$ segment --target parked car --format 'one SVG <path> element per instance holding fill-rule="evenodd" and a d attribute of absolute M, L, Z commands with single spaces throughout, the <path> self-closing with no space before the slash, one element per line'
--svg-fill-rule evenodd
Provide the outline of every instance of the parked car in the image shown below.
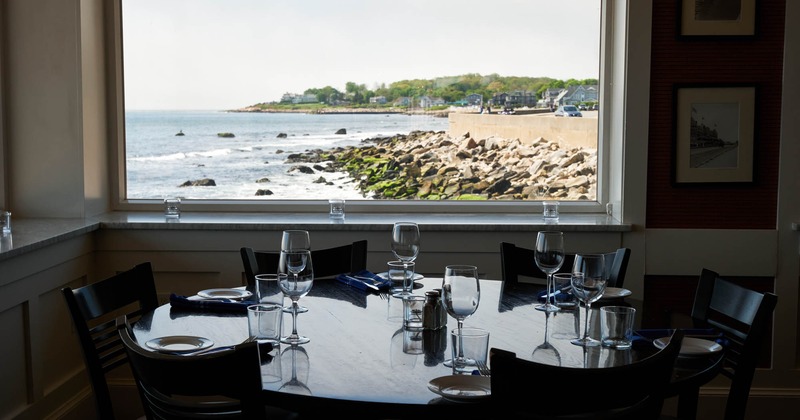
<path fill-rule="evenodd" d="M 562 105 L 554 114 L 554 116 L 559 117 L 582 117 L 582 114 L 575 105 Z"/>
<path fill-rule="evenodd" d="M 580 111 L 585 111 L 587 110 L 587 106 L 584 104 L 580 104 L 578 107 Z"/>

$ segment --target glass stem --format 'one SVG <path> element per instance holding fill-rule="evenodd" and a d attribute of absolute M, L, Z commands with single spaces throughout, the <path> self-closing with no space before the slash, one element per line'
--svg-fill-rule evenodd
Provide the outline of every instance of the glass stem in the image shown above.
<path fill-rule="evenodd" d="M 298 336 L 297 332 L 296 321 L 297 317 L 298 305 L 297 300 L 292 300 L 292 337 L 296 337 Z"/>
<path fill-rule="evenodd" d="M 463 347 L 463 339 L 462 332 L 463 320 L 458 319 L 458 329 L 459 349 L 457 357 L 458 359 L 462 359 L 464 358 Z"/>
<path fill-rule="evenodd" d="M 584 340 L 588 340 L 588 322 L 590 306 L 591 304 L 587 301 L 586 303 L 584 325 L 585 323 L 584 332 Z"/>
<path fill-rule="evenodd" d="M 555 303 L 555 290 L 554 277 L 552 273 L 549 273 L 547 279 L 547 291 L 546 300 L 545 304 L 549 306 L 551 298 L 553 299 L 553 306 Z"/>

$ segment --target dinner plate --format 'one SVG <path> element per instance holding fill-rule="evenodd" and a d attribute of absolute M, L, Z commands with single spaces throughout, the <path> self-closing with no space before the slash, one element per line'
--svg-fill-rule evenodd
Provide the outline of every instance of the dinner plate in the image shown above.
<path fill-rule="evenodd" d="M 470 400 L 486 398 L 491 395 L 491 381 L 489 377 L 474 375 L 450 375 L 433 379 L 427 384 L 430 390 L 446 399 L 455 400 Z"/>
<path fill-rule="evenodd" d="M 679 355 L 686 356 L 700 356 L 712 354 L 722 350 L 723 348 L 720 344 L 713 341 L 690 337 L 684 337 L 682 343 Z M 653 340 L 653 343 L 657 348 L 662 349 L 669 343 L 671 337 L 664 337 Z"/>
<path fill-rule="evenodd" d="M 174 353 L 185 353 L 199 351 L 210 347 L 214 344 L 212 340 L 203 337 L 191 336 L 167 336 L 150 340 L 145 343 L 147 347 L 161 352 Z"/>
<path fill-rule="evenodd" d="M 197 295 L 203 298 L 212 299 L 212 298 L 221 299 L 225 299 L 238 300 L 245 299 L 253 295 L 251 292 L 243 289 L 217 288 L 219 289 L 209 289 L 203 290 L 197 293 Z"/>
<path fill-rule="evenodd" d="M 424 277 L 422 274 L 418 273 L 414 273 L 413 278 L 414 281 L 416 281 L 424 279 Z M 388 272 L 380 272 L 382 273 L 378 273 L 377 275 L 384 279 L 388 279 Z"/>
<path fill-rule="evenodd" d="M 631 295 L 631 291 L 627 289 L 622 288 L 610 287 L 606 287 L 600 299 L 615 299 L 625 297 Z"/>

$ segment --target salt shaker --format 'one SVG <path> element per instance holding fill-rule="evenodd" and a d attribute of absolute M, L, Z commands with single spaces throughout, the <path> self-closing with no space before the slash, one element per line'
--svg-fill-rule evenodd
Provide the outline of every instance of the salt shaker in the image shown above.
<path fill-rule="evenodd" d="M 441 293 L 439 289 L 436 289 L 425 292 L 425 301 L 423 309 L 423 329 L 428 330 L 437 330 L 446 325 L 447 316 L 444 308 L 441 302 Z"/>

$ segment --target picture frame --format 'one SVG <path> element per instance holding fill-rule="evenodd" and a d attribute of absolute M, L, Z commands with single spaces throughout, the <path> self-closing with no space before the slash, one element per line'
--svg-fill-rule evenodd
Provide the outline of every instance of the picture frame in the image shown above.
<path fill-rule="evenodd" d="M 753 183 L 756 88 L 754 85 L 720 86 L 678 86 L 674 90 L 674 115 L 673 183 L 680 184 L 727 183 Z"/>
<path fill-rule="evenodd" d="M 677 0 L 679 4 L 679 36 L 684 37 L 716 37 L 720 36 L 753 37 L 756 31 L 756 0 L 734 0 L 724 1 L 700 0 Z"/>

